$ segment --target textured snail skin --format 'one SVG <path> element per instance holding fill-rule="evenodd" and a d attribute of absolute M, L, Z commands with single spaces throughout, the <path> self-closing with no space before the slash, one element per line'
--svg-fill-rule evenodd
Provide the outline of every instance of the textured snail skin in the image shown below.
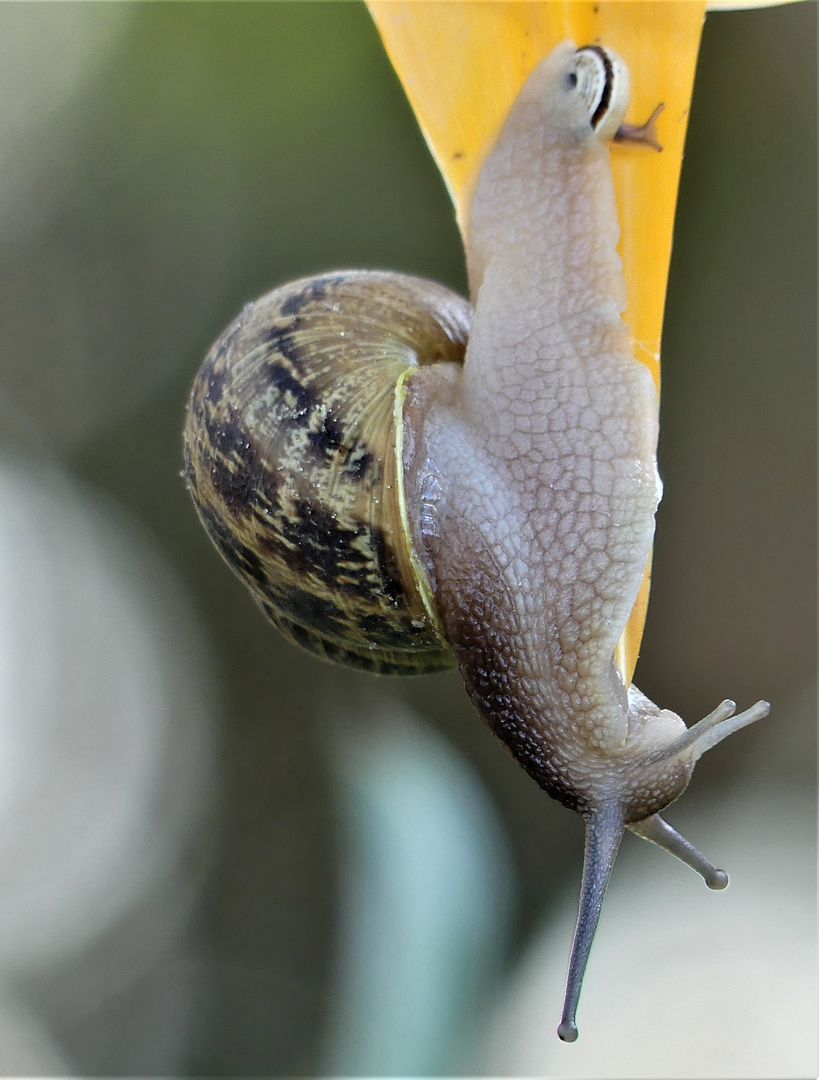
<path fill-rule="evenodd" d="M 426 551 L 444 625 L 475 705 L 527 771 L 554 797 L 585 814 L 616 803 L 626 821 L 645 819 L 679 796 L 695 764 L 696 744 L 668 757 L 665 752 L 687 729 L 680 717 L 655 706 L 634 688 L 627 692 L 614 662 L 614 649 L 635 601 L 650 551 L 661 488 L 656 466 L 658 396 L 648 369 L 634 358 L 620 314 L 625 306 L 625 288 L 617 251 L 618 227 L 606 144 L 590 126 L 587 100 L 567 76 L 576 68 L 576 50 L 567 42 L 530 76 L 481 172 L 471 209 L 467 254 L 475 312 L 464 368 L 443 390 L 436 367 L 420 370 L 410 382 L 409 423 L 423 447 L 408 467 L 408 505 L 416 546 Z M 429 470 L 448 479 L 430 498 Z M 625 101 L 611 99 L 622 118 Z"/>
<path fill-rule="evenodd" d="M 435 670 L 457 662 L 471 698 L 485 722 L 548 794 L 585 816 L 586 846 L 580 902 L 559 1036 L 571 1042 L 583 973 L 611 869 L 625 826 L 691 865 L 713 889 L 725 888 L 728 879 L 658 816 L 685 789 L 698 757 L 729 734 L 768 714 L 765 701 L 740 714 L 727 701 L 692 728 L 624 683 L 613 658 L 649 560 L 661 487 L 657 471 L 658 397 L 651 375 L 633 356 L 621 316 L 627 297 L 616 247 L 619 233 L 606 141 L 612 138 L 657 144 L 652 129 L 623 126 L 628 96 L 628 70 L 610 50 L 563 43 L 535 69 L 521 92 L 480 174 L 470 212 L 467 259 L 473 308 L 441 287 L 399 275 L 350 272 L 294 283 L 249 306 L 213 347 L 194 386 L 186 427 L 186 476 L 202 521 L 226 559 L 249 586 L 269 618 L 294 640 L 327 657 L 386 672 Z"/>
<path fill-rule="evenodd" d="M 528 773 L 552 796 L 585 816 L 587 829 L 586 861 L 563 1020 L 557 1033 L 567 1042 L 576 1038 L 575 1012 L 585 965 L 609 875 L 625 825 L 687 861 L 716 889 L 728 880 L 656 815 L 684 791 L 699 755 L 725 736 L 768 713 L 766 702 L 736 717 L 731 702 L 689 731 L 678 716 L 653 704 L 634 687 L 625 688 L 613 655 L 634 603 L 650 552 L 661 487 L 656 467 L 658 400 L 651 374 L 633 356 L 620 314 L 626 305 L 625 287 L 616 247 L 619 231 L 605 138 L 619 133 L 629 91 L 624 66 L 610 52 L 563 43 L 536 69 L 522 90 L 480 175 L 470 211 L 467 257 L 475 313 L 462 374 L 443 390 L 435 367 L 419 371 L 411 383 L 408 415 L 422 448 L 408 469 L 407 491 L 415 543 L 426 552 L 444 625 L 475 707 Z M 590 88 L 598 61 L 609 84 L 609 115 L 593 128 L 588 120 L 601 98 Z M 426 469 L 448 480 L 430 499 Z"/>
<path fill-rule="evenodd" d="M 620 314 L 625 305 L 625 289 L 616 248 L 618 229 L 607 147 L 590 127 L 586 105 L 578 89 L 563 85 L 576 51 L 567 45 L 528 81 L 481 173 L 471 210 L 468 261 L 476 310 L 462 375 L 451 404 L 422 406 L 425 459 L 450 480 L 435 504 L 424 504 L 423 466 L 414 491 L 422 505 L 409 520 L 436 520 L 434 534 L 415 538 L 428 549 L 444 622 L 477 707 L 526 768 L 552 795 L 580 810 L 625 795 L 614 761 L 632 762 L 684 731 L 683 721 L 657 709 L 655 724 L 630 723 L 627 693 L 613 661 L 615 646 L 632 608 L 650 552 L 660 488 L 655 459 L 658 425 L 658 396 L 647 368 L 634 359 Z M 690 766 L 677 761 L 658 781 L 662 795 L 630 793 L 628 812 L 644 818 L 679 794 Z M 433 368 L 412 381 L 419 399 L 437 374 Z"/>

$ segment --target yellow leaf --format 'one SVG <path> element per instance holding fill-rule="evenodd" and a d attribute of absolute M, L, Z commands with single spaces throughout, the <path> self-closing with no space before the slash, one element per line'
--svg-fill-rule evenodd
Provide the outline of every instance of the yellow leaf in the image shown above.
<path fill-rule="evenodd" d="M 535 64 L 561 41 L 570 37 L 579 45 L 601 41 L 621 55 L 630 70 L 632 91 L 628 122 L 642 123 L 660 101 L 666 105 L 657 125 L 663 153 L 637 146 L 612 144 L 611 158 L 621 231 L 620 249 L 629 299 L 625 316 L 636 358 L 648 367 L 659 387 L 660 342 L 675 209 L 685 134 L 705 5 L 704 0 L 657 0 L 638 3 L 576 0 L 564 2 L 439 2 L 431 0 L 370 0 L 368 5 L 453 199 L 462 233 L 466 227 L 473 188 L 482 164 L 520 88 Z M 650 583 L 650 559 L 640 592 L 614 657 L 627 684 L 631 682 L 643 633 Z"/>

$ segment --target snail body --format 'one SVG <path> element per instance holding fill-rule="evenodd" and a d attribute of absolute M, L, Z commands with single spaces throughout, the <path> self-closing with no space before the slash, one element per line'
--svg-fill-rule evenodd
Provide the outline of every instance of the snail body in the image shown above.
<path fill-rule="evenodd" d="M 738 716 L 730 701 L 692 728 L 627 684 L 614 657 L 650 557 L 660 485 L 656 467 L 659 398 L 649 371 L 634 358 L 622 318 L 625 298 L 607 143 L 612 137 L 653 142 L 653 131 L 623 126 L 629 88 L 626 66 L 609 50 L 564 42 L 534 70 L 515 103 L 475 186 L 466 248 L 473 309 L 446 290 L 397 275 L 347 273 L 295 283 L 256 303 L 216 342 L 195 384 L 186 427 L 187 481 L 207 530 L 278 626 L 322 655 L 389 672 L 436 670 L 457 662 L 476 710 L 529 774 L 554 798 L 584 815 L 587 851 L 560 1036 L 571 1042 L 582 977 L 611 869 L 625 826 L 685 860 L 715 889 L 728 880 L 658 815 L 686 788 L 698 756 L 729 734 L 768 713 L 763 701 Z M 387 318 L 381 345 L 374 344 L 374 318 Z M 338 389 L 328 366 L 352 387 Z"/>

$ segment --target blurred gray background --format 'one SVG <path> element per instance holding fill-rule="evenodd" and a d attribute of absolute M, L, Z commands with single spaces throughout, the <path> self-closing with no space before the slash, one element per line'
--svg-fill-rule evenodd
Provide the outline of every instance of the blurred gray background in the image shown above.
<path fill-rule="evenodd" d="M 34 1016 L 65 1068 L 80 1073 L 308 1074 L 324 1069 L 389 1072 L 344 1044 L 345 928 L 357 893 L 350 861 L 360 839 L 349 811 L 366 753 L 350 768 L 349 748 L 394 745 L 395 726 L 434 742 L 444 789 L 450 766 L 485 802 L 468 820 L 491 902 L 467 954 L 494 957 L 472 977 L 486 1001 L 525 953 L 533 932 L 579 883 L 583 823 L 546 798 L 481 726 L 455 674 L 385 681 L 325 665 L 280 640 L 207 542 L 180 479 L 182 414 L 193 374 L 213 339 L 247 301 L 289 278 L 333 268 L 376 267 L 410 271 L 465 291 L 464 256 L 446 192 L 362 3 L 308 3 L 0 5 L 0 450 L 21 491 L 45 491 L 38 518 L 52 546 L 21 525 L 13 529 L 9 561 L 21 613 L 34 611 L 21 583 L 69 574 L 55 482 L 94 521 L 105 515 L 105 548 L 141 562 L 132 595 L 163 630 L 162 663 L 183 683 L 191 739 L 152 796 L 140 835 L 164 834 L 168 798 L 184 799 L 178 843 L 95 933 L 87 930 L 70 955 L 21 962 L 8 992 Z M 670 820 L 684 831 L 697 805 L 741 795 L 768 807 L 785 788 L 812 800 L 815 783 L 816 527 L 816 5 L 806 3 L 707 18 L 683 171 L 664 338 L 660 466 L 666 490 L 658 519 L 651 604 L 636 681 L 650 697 L 694 722 L 729 695 L 743 707 L 764 696 L 773 703 L 771 718 L 709 754 Z M 37 752 L 62 776 L 61 752 L 92 760 L 119 717 L 117 688 L 111 705 L 92 715 L 70 751 L 44 736 Z M 450 1049 L 428 1071 L 479 1070 L 480 1062 Z M 41 706 L 58 725 L 67 693 L 54 678 L 52 705 Z M 81 634 L 84 623 L 65 600 L 65 639 Z M 10 819 L 24 849 L 33 818 Z M 26 683 L 31 652 L 9 652 Z M 46 856 L 33 892 L 53 888 Z M 132 678 L 160 686 L 148 659 Z M 731 869 L 731 835 L 712 856 Z M 132 966 L 147 949 L 122 943 L 151 941 L 152 963 Z M 647 907 L 656 850 L 636 853 L 648 866 Z M 178 731 L 176 704 L 161 731 Z M 22 619 L 7 605 L 11 635 Z"/>

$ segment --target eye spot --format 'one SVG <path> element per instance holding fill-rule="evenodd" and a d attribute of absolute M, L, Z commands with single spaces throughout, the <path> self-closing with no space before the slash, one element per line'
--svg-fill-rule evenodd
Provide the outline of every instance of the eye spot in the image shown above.
<path fill-rule="evenodd" d="M 578 81 L 578 77 L 576 72 L 572 71 L 567 76 L 567 85 L 571 88 L 576 88 Z"/>

